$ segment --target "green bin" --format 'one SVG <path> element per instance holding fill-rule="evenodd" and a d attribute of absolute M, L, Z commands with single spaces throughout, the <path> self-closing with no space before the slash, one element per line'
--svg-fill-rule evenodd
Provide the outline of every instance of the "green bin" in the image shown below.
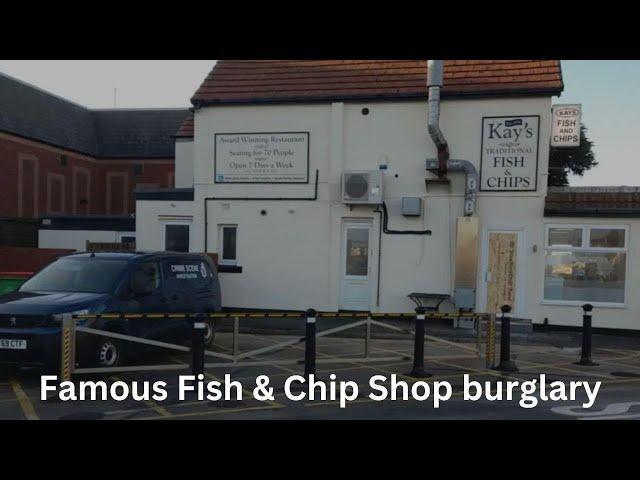
<path fill-rule="evenodd" d="M 31 272 L 0 272 L 0 295 L 2 295 L 16 290 L 31 276 Z"/>

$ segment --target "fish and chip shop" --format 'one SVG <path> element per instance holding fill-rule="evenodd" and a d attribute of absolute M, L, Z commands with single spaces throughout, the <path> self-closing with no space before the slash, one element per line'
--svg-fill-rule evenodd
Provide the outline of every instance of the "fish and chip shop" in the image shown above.
<path fill-rule="evenodd" d="M 176 188 L 136 192 L 137 249 L 217 253 L 224 307 L 237 309 L 408 312 L 415 307 L 408 294 L 445 295 L 441 311 L 494 312 L 503 304 L 511 304 L 515 316 L 540 324 L 580 326 L 582 303 L 594 304 L 594 327 L 640 329 L 640 189 L 629 187 L 547 187 L 552 130 L 558 142 L 575 143 L 575 123 L 554 124 L 564 118 L 554 113 L 563 89 L 560 61 L 457 60 L 453 61 L 219 61 L 192 99 L 193 113 L 176 135 Z"/>

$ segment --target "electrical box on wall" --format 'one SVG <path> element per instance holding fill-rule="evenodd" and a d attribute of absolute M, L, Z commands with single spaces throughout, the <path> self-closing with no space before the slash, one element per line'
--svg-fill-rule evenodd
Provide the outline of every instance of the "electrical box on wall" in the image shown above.
<path fill-rule="evenodd" d="M 342 203 L 347 204 L 361 204 L 378 205 L 382 203 L 383 199 L 383 176 L 381 171 L 376 170 L 370 171 L 358 171 L 344 172 L 342 179 Z"/>
<path fill-rule="evenodd" d="M 402 208 L 401 212 L 403 216 L 422 216 L 422 199 L 419 197 L 402 197 Z"/>

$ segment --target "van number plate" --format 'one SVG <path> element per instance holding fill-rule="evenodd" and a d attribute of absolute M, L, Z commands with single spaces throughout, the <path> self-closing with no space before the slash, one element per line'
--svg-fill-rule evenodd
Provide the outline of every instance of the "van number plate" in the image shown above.
<path fill-rule="evenodd" d="M 27 340 L 9 339 L 0 339 L 0 349 L 21 350 L 27 350 Z"/>

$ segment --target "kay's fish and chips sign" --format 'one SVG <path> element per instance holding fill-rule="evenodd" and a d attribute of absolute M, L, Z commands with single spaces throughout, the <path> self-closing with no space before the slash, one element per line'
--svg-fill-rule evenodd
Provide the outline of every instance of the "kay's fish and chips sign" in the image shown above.
<path fill-rule="evenodd" d="M 580 147 L 581 106 L 578 104 L 573 105 L 554 105 L 552 108 L 552 120 L 551 147 Z"/>
<path fill-rule="evenodd" d="M 215 134 L 215 155 L 214 159 L 215 171 L 214 183 L 309 183 L 309 132 L 293 132 L 291 133 L 249 133 Z"/>
<path fill-rule="evenodd" d="M 539 134 L 540 116 L 483 117 L 482 130 L 482 143 L 480 185 L 480 191 L 536 191 L 537 185 Z"/>

